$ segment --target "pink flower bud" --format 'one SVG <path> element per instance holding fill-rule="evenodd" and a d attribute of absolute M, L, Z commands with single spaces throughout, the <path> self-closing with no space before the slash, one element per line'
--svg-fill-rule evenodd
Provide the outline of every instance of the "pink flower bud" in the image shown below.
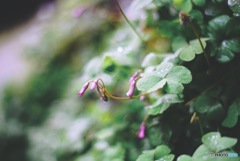
<path fill-rule="evenodd" d="M 142 123 L 138 132 L 138 138 L 143 139 L 145 136 L 145 131 L 146 127 L 145 123 Z"/>
<path fill-rule="evenodd" d="M 92 87 L 91 85 L 90 90 L 94 90 L 97 86 L 98 82 L 98 79 L 97 79 L 92 83 Z"/>
<path fill-rule="evenodd" d="M 137 71 L 131 76 L 129 80 L 129 84 L 131 84 L 132 81 L 136 80 L 136 78 L 140 75 L 138 74 L 142 71 L 139 70 Z"/>
<path fill-rule="evenodd" d="M 89 82 L 85 83 L 81 89 L 78 94 L 79 97 L 83 96 L 89 85 Z"/>
<path fill-rule="evenodd" d="M 136 84 L 136 82 L 137 81 L 133 80 L 130 85 L 130 87 L 127 93 L 126 94 L 127 96 L 131 98 L 133 95 Z"/>

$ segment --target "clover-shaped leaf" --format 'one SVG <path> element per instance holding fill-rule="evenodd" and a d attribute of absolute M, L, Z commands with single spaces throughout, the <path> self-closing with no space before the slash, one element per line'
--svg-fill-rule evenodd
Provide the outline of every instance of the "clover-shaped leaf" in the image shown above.
<path fill-rule="evenodd" d="M 239 111 L 240 107 L 239 109 L 240 106 L 238 102 L 238 100 L 237 100 L 235 101 L 234 101 L 231 105 L 228 110 L 227 116 L 226 117 L 222 123 L 223 126 L 226 127 L 230 128 L 235 126 L 237 123 L 238 119 L 238 115 L 240 115 Z"/>
<path fill-rule="evenodd" d="M 211 132 L 207 134 L 205 134 L 202 138 L 202 140 L 203 144 L 213 152 L 218 152 L 223 150 L 228 149 L 232 147 L 237 143 L 237 139 L 228 137 L 221 137 L 220 133 L 218 132 Z"/>
<path fill-rule="evenodd" d="M 170 80 L 185 84 L 187 84 L 191 82 L 192 81 L 192 77 L 191 73 L 186 67 L 182 66 L 174 66 L 171 71 L 170 71 L 166 77 L 167 80 Z"/>
<path fill-rule="evenodd" d="M 193 40 L 189 42 L 189 45 L 185 45 L 182 49 L 179 54 L 179 58 L 184 61 L 190 61 L 194 59 L 195 58 L 195 54 L 200 54 L 204 52 L 204 51 L 202 50 L 206 48 L 206 41 L 210 39 L 207 38 L 201 38 L 201 42 L 203 46 L 203 49 L 202 48 L 202 47 L 198 39 Z"/>
<path fill-rule="evenodd" d="M 142 154 L 138 157 L 136 161 L 153 161 L 154 159 L 155 150 L 147 150 L 142 152 L 144 153 Z"/>
<path fill-rule="evenodd" d="M 173 0 L 173 3 L 174 7 L 182 11 L 186 12 L 190 12 L 192 9 L 192 2 L 188 0 Z"/>
<path fill-rule="evenodd" d="M 178 103 L 182 102 L 183 101 L 182 98 L 179 97 L 179 95 L 173 94 L 165 94 L 165 95 L 156 100 L 156 102 L 155 102 L 151 105 L 146 107 L 147 110 L 149 115 L 155 115 L 163 113 L 163 112 L 169 108 L 171 104 Z"/>

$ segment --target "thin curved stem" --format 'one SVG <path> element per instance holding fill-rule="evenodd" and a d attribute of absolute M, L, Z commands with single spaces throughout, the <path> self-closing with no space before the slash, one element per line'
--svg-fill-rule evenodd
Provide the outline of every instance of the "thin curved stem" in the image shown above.
<path fill-rule="evenodd" d="M 191 27 L 195 34 L 195 35 L 197 38 L 203 51 L 203 54 L 206 60 L 210 70 L 211 68 L 211 66 L 209 60 L 207 56 L 202 42 L 200 36 L 192 22 L 190 20 L 190 23 Z"/>
<path fill-rule="evenodd" d="M 125 14 L 118 0 L 116 0 L 117 5 L 120 11 L 124 18 L 131 28 L 142 42 L 145 43 L 145 42 L 139 33 L 138 33 L 133 25 L 129 20 Z"/>

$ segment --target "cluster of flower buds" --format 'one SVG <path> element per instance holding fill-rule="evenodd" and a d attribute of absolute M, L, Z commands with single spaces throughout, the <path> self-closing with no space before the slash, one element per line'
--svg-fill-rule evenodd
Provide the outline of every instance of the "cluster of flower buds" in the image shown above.
<path fill-rule="evenodd" d="M 102 100 L 102 101 L 107 102 L 108 100 L 107 94 L 106 91 L 105 86 L 102 80 L 98 78 L 99 79 L 93 80 L 95 81 L 89 80 L 91 81 L 86 82 L 80 90 L 78 94 L 79 97 L 83 96 L 85 92 L 88 88 L 90 84 L 91 82 L 92 84 L 90 88 L 90 90 L 95 90 L 93 89 L 97 88 L 97 91 L 99 95 Z"/>
<path fill-rule="evenodd" d="M 132 97 L 134 93 L 134 91 L 136 87 L 136 82 L 139 77 L 139 76 L 142 71 L 140 70 L 139 70 L 133 74 L 130 78 L 129 81 L 130 87 L 127 93 L 125 94 L 129 97 L 132 98 Z"/>

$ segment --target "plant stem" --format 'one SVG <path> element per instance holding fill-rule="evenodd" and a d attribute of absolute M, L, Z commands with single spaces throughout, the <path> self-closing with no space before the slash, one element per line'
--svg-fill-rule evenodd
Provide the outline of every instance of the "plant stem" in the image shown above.
<path fill-rule="evenodd" d="M 191 27 L 195 34 L 198 40 L 203 51 L 203 53 L 209 67 L 210 70 L 211 68 L 210 63 L 206 53 L 202 42 L 200 38 L 200 36 L 192 22 L 190 20 L 190 23 Z"/>
<path fill-rule="evenodd" d="M 136 30 L 132 23 L 131 23 L 125 14 L 121 6 L 120 5 L 118 0 L 116 0 L 117 5 L 120 11 L 124 18 L 131 28 L 142 42 L 145 43 L 145 42 L 138 32 Z"/>

